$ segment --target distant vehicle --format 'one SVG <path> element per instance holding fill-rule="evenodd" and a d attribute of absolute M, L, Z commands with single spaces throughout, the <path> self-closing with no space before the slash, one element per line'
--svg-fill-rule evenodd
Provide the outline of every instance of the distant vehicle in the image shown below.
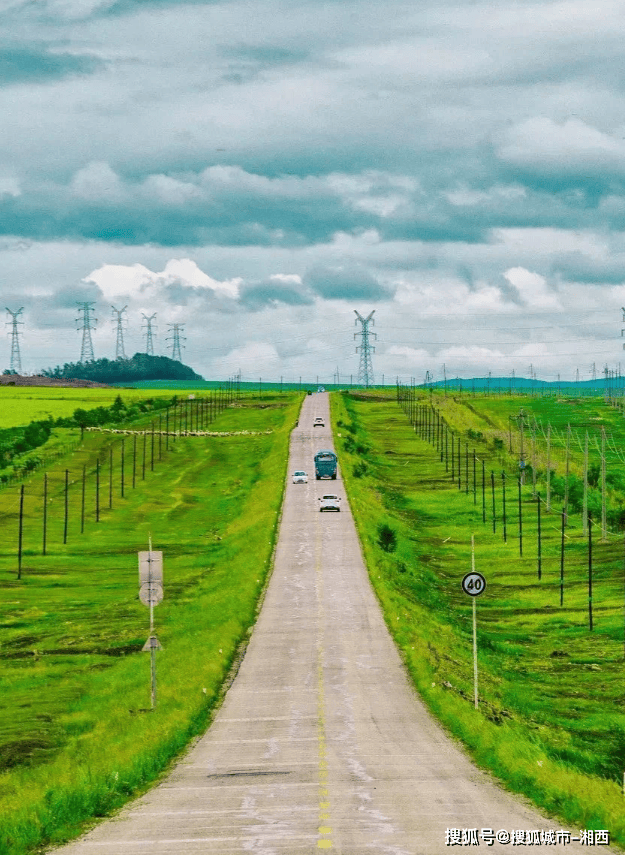
<path fill-rule="evenodd" d="M 328 494 L 319 498 L 320 506 L 319 508 L 320 512 L 327 511 L 333 511 L 340 512 L 340 498 L 333 494 Z"/>
<path fill-rule="evenodd" d="M 299 483 L 308 483 L 308 476 L 306 472 L 302 471 L 295 471 L 293 474 L 293 480 L 292 478 L 294 484 Z"/>
<path fill-rule="evenodd" d="M 325 427 L 325 422 L 323 418 L 322 417 L 318 417 L 314 419 L 313 427 L 317 427 L 322 426 L 320 427 Z"/>
<path fill-rule="evenodd" d="M 317 480 L 324 478 L 329 478 L 335 481 L 337 474 L 337 456 L 332 450 L 321 450 L 316 453 L 314 458 L 315 466 L 315 475 Z"/>
<path fill-rule="evenodd" d="M 318 393 L 322 393 L 325 392 L 325 388 L 323 386 L 319 386 L 317 390 Z"/>

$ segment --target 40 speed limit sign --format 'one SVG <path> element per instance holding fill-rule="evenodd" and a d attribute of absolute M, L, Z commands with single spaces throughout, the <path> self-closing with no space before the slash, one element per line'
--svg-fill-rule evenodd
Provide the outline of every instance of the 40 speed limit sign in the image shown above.
<path fill-rule="evenodd" d="M 462 581 L 462 588 L 464 592 L 470 596 L 475 597 L 481 594 L 485 590 L 486 584 L 485 577 L 480 573 L 474 571 L 465 575 Z"/>

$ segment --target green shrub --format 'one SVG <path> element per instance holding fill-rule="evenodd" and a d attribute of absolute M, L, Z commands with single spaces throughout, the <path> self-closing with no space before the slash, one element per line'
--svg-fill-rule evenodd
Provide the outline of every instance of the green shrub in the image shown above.
<path fill-rule="evenodd" d="M 395 530 L 386 524 L 381 524 L 378 528 L 378 543 L 382 550 L 388 553 L 394 552 L 397 546 L 397 536 Z"/>

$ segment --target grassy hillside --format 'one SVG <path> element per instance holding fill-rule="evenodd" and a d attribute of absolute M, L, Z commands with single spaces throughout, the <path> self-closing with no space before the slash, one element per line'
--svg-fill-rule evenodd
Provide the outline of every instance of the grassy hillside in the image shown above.
<path fill-rule="evenodd" d="M 485 525 L 480 489 L 473 494 L 471 479 L 465 492 L 464 465 L 460 490 L 432 445 L 418 438 L 404 413 L 390 396 L 355 394 L 332 397 L 333 422 L 342 469 L 372 580 L 390 628 L 422 697 L 452 733 L 461 738 L 479 763 L 495 772 L 510 789 L 526 794 L 542 808 L 579 828 L 609 828 L 613 840 L 625 845 L 621 784 L 625 760 L 625 716 L 623 710 L 623 534 L 594 545 L 593 632 L 589 631 L 588 550 L 577 519 L 566 532 L 564 602 L 560 607 L 560 516 L 543 511 L 542 520 L 542 574 L 538 579 L 536 502 L 528 485 L 522 490 L 523 557 L 519 551 L 517 486 L 511 478 L 508 495 L 507 542 L 503 542 L 500 483 L 502 464 L 514 464 L 514 457 L 489 440 L 488 430 L 507 431 L 507 412 L 499 399 L 500 415 L 488 400 L 441 402 L 449 423 L 464 444 L 477 437 L 478 458 L 487 458 L 487 471 L 495 470 L 498 484 L 496 530 L 493 534 L 489 499 Z M 487 578 L 487 589 L 478 601 L 479 709 L 473 707 L 472 602 L 461 590 L 461 579 L 471 568 L 471 535 L 475 537 L 475 567 Z M 568 404 L 565 422 L 589 414 Z M 595 414 L 609 420 L 612 414 L 594 401 Z M 507 403 L 510 411 L 519 409 L 519 399 Z"/>
<path fill-rule="evenodd" d="M 4 594 L 0 608 L 0 762 L 0 851 L 18 855 L 46 842 L 63 840 L 77 831 L 81 821 L 105 814 L 154 779 L 191 737 L 205 729 L 238 649 L 254 621 L 257 604 L 268 574 L 283 490 L 289 433 L 297 417 L 302 397 L 293 394 L 255 399 L 249 396 L 220 415 L 211 427 L 232 435 L 213 437 L 189 437 L 155 445 L 153 471 L 150 435 L 144 469 L 141 437 L 133 490 L 131 477 L 132 437 L 125 437 L 125 496 L 121 498 L 120 436 L 88 433 L 79 449 L 48 473 L 48 555 L 42 556 L 42 473 L 32 477 L 26 488 L 22 579 L 16 579 L 17 487 L 7 488 L 0 496 L 0 575 Z M 148 634 L 148 610 L 138 600 L 137 550 L 147 549 L 148 537 L 164 555 L 164 600 L 155 610 L 156 631 L 163 648 L 158 654 L 158 706 L 150 712 L 149 655 L 141 651 Z M 64 545 L 64 468 L 70 471 L 68 542 Z M 95 522 L 95 459 L 102 461 L 100 521 Z M 85 524 L 81 535 L 82 466 L 91 474 L 87 482 Z M 113 480 L 109 480 L 110 447 L 113 451 Z"/>

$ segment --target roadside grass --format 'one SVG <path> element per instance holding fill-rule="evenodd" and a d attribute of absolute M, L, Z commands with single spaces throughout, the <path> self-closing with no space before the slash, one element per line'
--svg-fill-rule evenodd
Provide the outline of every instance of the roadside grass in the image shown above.
<path fill-rule="evenodd" d="M 608 828 L 613 841 L 625 846 L 625 822 L 621 784 L 625 761 L 623 563 L 623 539 L 594 544 L 593 591 L 593 631 L 589 632 L 588 549 L 577 518 L 565 532 L 564 603 L 560 608 L 560 515 L 542 514 L 542 579 L 537 578 L 537 506 L 528 489 L 523 491 L 523 558 L 519 555 L 517 496 L 511 485 L 506 544 L 502 541 L 500 497 L 494 534 L 489 506 L 485 525 L 480 490 L 475 497 L 454 484 L 434 448 L 416 436 L 405 415 L 389 395 L 332 395 L 332 419 L 343 473 L 373 585 L 390 628 L 420 695 L 453 735 L 461 739 L 478 763 L 496 774 L 506 786 L 531 798 L 541 809 L 578 828 Z M 487 578 L 487 589 L 477 602 L 479 666 L 479 711 L 473 708 L 472 605 L 459 583 L 472 566 L 471 535 L 475 535 L 475 565 Z M 448 406 L 447 416 L 457 430 L 465 417 L 464 432 L 480 425 Z M 382 524 L 393 530 L 397 542 L 390 553 L 379 543 Z M 354 469 L 364 462 L 367 471 L 356 476 Z"/>
<path fill-rule="evenodd" d="M 16 487 L 0 494 L 0 524 L 3 530 L 0 567 L 4 595 L 0 608 L 0 762 L 0 851 L 20 855 L 46 844 L 59 843 L 78 833 L 86 821 L 109 813 L 153 781 L 194 736 L 204 731 L 218 703 L 223 684 L 254 622 L 258 601 L 268 576 L 284 486 L 289 434 L 299 413 L 301 394 L 263 396 L 262 404 L 250 395 L 220 415 L 211 427 L 219 431 L 252 430 L 258 435 L 178 438 L 150 469 L 150 453 L 144 479 L 139 471 L 134 490 L 127 480 L 124 499 L 120 497 L 119 454 L 115 454 L 112 509 L 105 472 L 100 522 L 94 521 L 94 485 L 90 482 L 84 535 L 79 528 L 81 493 L 79 481 L 69 490 L 69 541 L 63 546 L 64 472 L 48 472 L 50 491 L 48 555 L 41 556 L 42 473 L 32 476 L 26 490 L 22 580 L 16 580 Z M 141 652 L 149 630 L 148 610 L 138 600 L 137 551 L 146 549 L 151 535 L 153 548 L 164 551 L 164 600 L 155 610 L 155 629 L 163 649 L 157 652 L 158 698 L 156 711 L 150 711 L 149 657 Z M 76 472 L 94 467 L 97 455 L 107 462 L 111 443 L 119 450 L 120 437 L 87 432 L 79 449 L 63 461 Z"/>

